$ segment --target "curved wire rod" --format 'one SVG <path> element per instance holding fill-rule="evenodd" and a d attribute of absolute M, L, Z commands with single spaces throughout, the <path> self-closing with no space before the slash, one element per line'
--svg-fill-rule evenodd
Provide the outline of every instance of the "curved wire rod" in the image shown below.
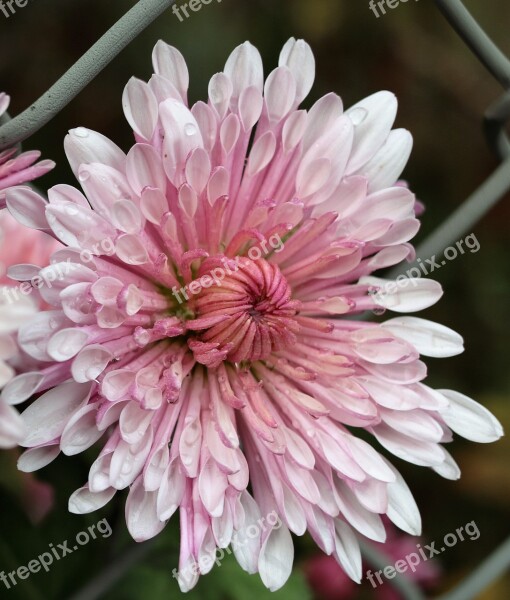
<path fill-rule="evenodd" d="M 510 91 L 508 91 L 487 110 L 484 120 L 484 127 L 487 140 L 490 146 L 495 152 L 498 157 L 502 160 L 510 157 L 510 141 L 508 135 L 505 130 L 506 125 L 510 119 Z"/>
<path fill-rule="evenodd" d="M 425 261 L 439 255 L 451 244 L 461 239 L 463 235 L 469 232 L 472 228 L 510 189 L 510 157 L 496 169 L 496 170 L 474 193 L 420 244 L 416 250 L 416 260 L 410 263 L 404 261 L 394 267 L 383 277 L 391 280 L 407 272 L 414 266 L 418 265 L 418 259 Z M 373 312 L 367 311 L 357 315 L 337 317 L 351 320 L 372 320 L 376 316 Z"/>
<path fill-rule="evenodd" d="M 453 590 L 439 597 L 437 600 L 471 600 L 475 598 L 493 582 L 497 580 L 506 570 L 510 568 L 510 537 L 502 544 L 484 561 L 476 568 Z"/>
<path fill-rule="evenodd" d="M 144 559 L 155 545 L 155 539 L 133 545 L 109 565 L 78 592 L 72 596 L 69 600 L 96 600 L 103 597 L 104 595 L 116 582 L 121 580 L 130 570 L 135 565 Z"/>
<path fill-rule="evenodd" d="M 510 89 L 510 61 L 489 37 L 467 9 L 466 9 L 461 0 L 436 0 L 437 5 L 452 26 L 489 71 L 501 84 L 506 89 Z"/>
<path fill-rule="evenodd" d="M 31 106 L 0 128 L 0 150 L 24 140 L 37 131 L 55 116 L 87 85 L 134 39 L 154 20 L 175 2 L 175 0 L 140 0 L 79 59 L 60 79 Z"/>
<path fill-rule="evenodd" d="M 0 117 L 0 127 L 11 120 L 11 118 L 8 112 L 4 112 Z M 22 153 L 22 147 L 21 143 L 17 143 L 16 146 L 18 153 Z"/>
<path fill-rule="evenodd" d="M 404 575 L 397 572 L 396 577 L 389 579 L 385 585 L 391 585 L 394 589 L 398 590 L 405 600 L 425 600 L 426 597 L 418 586 L 409 578 Z M 359 538 L 359 542 L 362 553 L 368 563 L 375 568 L 382 570 L 386 567 L 393 564 L 394 560 L 388 557 L 372 545 Z"/>
<path fill-rule="evenodd" d="M 4 114 L 0 116 L 0 127 L 11 120 L 11 116 L 8 112 L 4 112 Z M 23 147 L 21 146 L 21 142 L 17 142 L 19 143 L 15 144 L 17 151 L 18 149 L 18 154 L 21 154 L 23 151 Z"/>
<path fill-rule="evenodd" d="M 494 173 L 417 248 L 417 258 L 425 260 L 441 253 L 452 243 L 460 239 L 473 228 L 473 226 L 510 190 L 510 157 L 496 169 Z M 388 277 L 393 278 L 409 269 L 412 265 L 405 263 L 394 268 Z"/>

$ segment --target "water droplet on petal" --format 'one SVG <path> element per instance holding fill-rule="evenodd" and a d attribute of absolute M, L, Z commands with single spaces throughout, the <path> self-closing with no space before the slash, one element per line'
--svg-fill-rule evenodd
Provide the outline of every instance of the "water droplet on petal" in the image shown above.
<path fill-rule="evenodd" d="M 69 216 L 76 216 L 78 213 L 79 212 L 77 208 L 74 204 L 71 204 L 67 206 L 66 211 Z"/>
<path fill-rule="evenodd" d="M 87 129 L 83 127 L 79 127 L 75 129 L 74 128 L 73 134 L 74 132 L 75 136 L 82 138 L 87 138 L 89 135 L 89 133 Z"/>
<path fill-rule="evenodd" d="M 127 454 L 124 459 L 123 464 L 121 470 L 122 474 L 127 475 L 131 471 L 134 460 L 131 454 Z"/>
<path fill-rule="evenodd" d="M 184 127 L 184 131 L 187 136 L 192 136 L 196 134 L 197 130 L 196 126 L 192 123 L 187 123 Z"/>
<path fill-rule="evenodd" d="M 359 107 L 354 109 L 348 113 L 350 118 L 352 122 L 355 126 L 359 125 L 364 122 L 367 116 L 368 116 L 368 112 L 365 108 Z"/>
<path fill-rule="evenodd" d="M 211 100 L 214 104 L 218 104 L 222 102 L 224 98 L 224 97 L 221 91 L 217 89 L 213 89 L 210 94 L 210 98 Z"/>
<path fill-rule="evenodd" d="M 86 181 L 90 178 L 90 174 L 89 171 L 85 170 L 81 170 L 78 176 L 78 179 L 82 182 Z"/>

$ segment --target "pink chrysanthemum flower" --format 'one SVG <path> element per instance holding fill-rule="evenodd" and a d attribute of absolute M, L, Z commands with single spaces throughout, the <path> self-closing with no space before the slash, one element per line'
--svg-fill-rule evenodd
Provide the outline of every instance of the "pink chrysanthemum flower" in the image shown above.
<path fill-rule="evenodd" d="M 20 349 L 17 343 L 15 334 L 20 326 L 26 323 L 37 314 L 40 304 L 37 290 L 29 294 L 23 293 L 7 275 L 10 266 L 23 262 L 22 269 L 32 268 L 37 272 L 40 267 L 35 266 L 48 264 L 51 254 L 62 245 L 44 233 L 21 226 L 7 211 L 3 210 L 0 213 L 0 389 L 14 376 L 16 367 L 21 362 L 26 366 L 27 360 L 20 357 Z M 26 434 L 22 420 L 15 409 L 0 398 L 0 448 L 16 447 Z M 30 287 L 25 290 L 31 292 Z"/>
<path fill-rule="evenodd" d="M 36 163 L 41 154 L 39 151 L 29 151 L 17 155 L 17 148 L 10 148 L 0 152 L 0 208 L 5 208 L 5 192 L 6 188 L 29 182 L 45 174 L 55 166 L 54 162 L 50 160 L 44 160 Z M 10 101 L 10 97 L 6 94 L 0 91 L 0 117 L 7 111 Z"/>
<path fill-rule="evenodd" d="M 300 536 L 308 530 L 324 553 L 333 554 L 353 580 L 361 579 L 360 552 L 353 529 L 378 542 L 386 539 L 381 514 L 412 535 L 420 533 L 420 515 L 406 484 L 395 468 L 357 433 L 360 429 L 397 456 L 454 479 L 460 472 L 441 443 L 452 440 L 452 430 L 474 441 L 489 442 L 501 437 L 501 426 L 487 410 L 458 392 L 433 390 L 422 383 L 427 371 L 419 356 L 450 356 L 462 352 L 462 339 L 449 329 L 421 319 L 401 317 L 377 324 L 344 318 L 384 306 L 399 313 L 424 309 L 439 300 L 441 287 L 426 278 L 375 296 L 383 281 L 369 276 L 374 271 L 414 257 L 409 241 L 418 231 L 413 193 L 396 183 L 412 150 L 410 133 L 392 129 L 398 103 L 390 92 L 376 93 L 344 113 L 340 97 L 329 93 L 307 111 L 298 108 L 314 81 L 314 59 L 308 44 L 291 39 L 281 52 L 280 65 L 264 82 L 261 56 L 249 42 L 237 48 L 209 85 L 209 102 L 187 107 L 188 71 L 180 52 L 159 41 L 153 53 L 154 74 L 148 84 L 132 78 L 125 90 L 122 104 L 137 141 L 127 155 L 101 134 L 82 128 L 71 131 L 65 142 L 68 157 L 85 193 L 63 184 L 49 190 L 49 204 L 34 193 L 14 189 L 7 197 L 10 208 L 32 226 L 50 230 L 67 246 L 40 275 L 59 282 L 39 291 L 52 307 L 20 330 L 19 343 L 30 356 L 46 365 L 15 378 L 2 395 L 20 401 L 42 393 L 22 414 L 28 429 L 19 468 L 29 471 L 45 466 L 59 454 L 76 455 L 103 438 L 103 448 L 91 468 L 88 483 L 70 498 L 70 510 L 82 514 L 102 507 L 120 490 L 130 488 L 125 510 L 128 528 L 135 540 L 145 540 L 159 533 L 177 509 L 182 527 L 178 582 L 185 591 L 213 566 L 216 549 L 231 547 L 242 568 L 258 573 L 272 591 L 283 585 L 291 571 L 294 553 L 290 531 Z M 69 259 L 75 267 L 60 280 L 55 271 Z"/>
<path fill-rule="evenodd" d="M 50 252 L 38 256 L 38 252 L 42 249 L 36 241 L 45 236 L 37 232 L 30 232 L 3 211 L 0 215 L 0 388 L 15 375 L 12 364 L 18 354 L 18 348 L 13 335 L 18 327 L 37 312 L 37 307 L 32 300 L 24 296 L 15 303 L 9 302 L 4 294 L 5 285 L 14 285 L 6 276 L 7 266 L 37 256 L 45 261 L 49 258 Z M 17 154 L 17 148 L 0 151 L 0 209 L 5 207 L 6 189 L 10 186 L 23 184 L 43 175 L 54 167 L 53 161 L 46 160 L 36 163 L 40 156 L 40 152 L 34 151 Z M 15 447 L 25 434 L 22 421 L 15 409 L 0 400 L 0 448 Z M 0 117 L 6 112 L 11 98 L 1 91 L 0 96 Z M 52 249 L 55 250 L 55 243 L 48 237 Z"/>

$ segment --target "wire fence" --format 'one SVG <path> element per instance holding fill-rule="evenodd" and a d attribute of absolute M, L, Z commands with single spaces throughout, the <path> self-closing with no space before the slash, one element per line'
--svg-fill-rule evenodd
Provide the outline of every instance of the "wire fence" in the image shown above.
<path fill-rule="evenodd" d="M 489 75 L 497 80 L 503 88 L 502 96 L 488 108 L 484 116 L 484 127 L 488 144 L 501 163 L 490 176 L 417 248 L 417 261 L 438 254 L 473 228 L 510 190 L 510 140 L 506 130 L 510 115 L 510 59 L 504 55 L 460 0 L 435 0 L 437 7 L 466 44 L 485 67 Z M 54 117 L 68 104 L 132 41 L 152 22 L 175 2 L 175 0 L 140 0 L 45 93 L 20 115 L 0 125 L 0 150 L 21 143 L 40 129 Z M 510 537 L 452 590 L 441 596 L 439 600 L 473 600 L 510 568 Z M 75 597 L 99 597 L 132 566 L 133 560 L 125 560 L 121 557 L 115 564 L 115 574 L 109 567 L 87 586 L 87 594 Z M 396 577 L 387 581 L 407 600 L 424 600 L 426 597 L 421 589 L 405 575 L 397 573 Z M 367 563 L 381 569 L 393 562 L 389 556 L 362 541 L 362 550 Z M 390 276 L 395 276 L 410 268 L 409 263 L 394 269 Z M 129 550 L 127 554 L 140 557 L 147 552 Z"/>

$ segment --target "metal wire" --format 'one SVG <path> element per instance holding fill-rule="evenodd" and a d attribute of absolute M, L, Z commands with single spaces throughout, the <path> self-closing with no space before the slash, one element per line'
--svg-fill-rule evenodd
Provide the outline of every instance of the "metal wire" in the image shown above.
<path fill-rule="evenodd" d="M 505 128 L 510 118 L 510 61 L 484 31 L 460 0 L 435 0 L 438 7 L 453 27 L 490 73 L 503 87 L 506 93 L 486 111 L 484 126 L 489 145 L 503 162 L 487 180 L 444 222 L 417 248 L 417 257 L 423 259 L 429 258 L 443 251 L 473 227 L 510 189 L 510 143 Z M 468 576 L 451 591 L 441 596 L 437 600 L 472 600 L 510 568 L 510 537 Z M 403 586 L 398 576 L 388 582 L 407 600 L 417 599 L 415 588 L 406 581 Z M 380 555 L 376 557 L 364 547 L 366 559 L 373 564 L 380 565 L 385 559 Z M 410 267 L 396 267 L 389 277 L 396 276 Z M 389 556 L 385 564 L 392 564 Z"/>
<path fill-rule="evenodd" d="M 498 80 L 505 90 L 504 94 L 494 105 L 489 108 L 485 116 L 485 129 L 489 144 L 499 158 L 504 161 L 488 179 L 445 221 L 417 247 L 417 259 L 425 260 L 441 253 L 452 243 L 460 239 L 463 235 L 472 230 L 473 226 L 510 190 L 510 142 L 504 128 L 510 118 L 510 60 L 505 56 L 476 21 L 460 0 L 436 0 L 436 4 L 454 28 L 494 78 Z M 409 269 L 411 265 L 398 265 L 389 275 L 393 277 Z"/>
<path fill-rule="evenodd" d="M 510 537 L 509 537 L 484 561 L 467 577 L 451 591 L 440 597 L 436 600 L 471 600 L 475 598 L 509 569 L 510 561 Z"/>
<path fill-rule="evenodd" d="M 81 91 L 133 40 L 152 22 L 175 2 L 175 0 L 140 0 L 79 59 L 54 85 L 27 109 L 0 128 L 0 150 L 10 147 L 34 134 L 54 117 Z"/>
<path fill-rule="evenodd" d="M 484 126 L 488 143 L 502 162 L 492 175 L 433 233 L 418 247 L 417 256 L 423 259 L 438 254 L 472 228 L 510 189 L 510 141 L 505 129 L 510 117 L 510 61 L 501 51 L 477 22 L 460 0 L 436 0 L 439 9 L 493 77 L 502 85 L 505 94 L 486 111 Z M 133 40 L 157 17 L 173 4 L 176 0 L 140 0 L 81 58 L 40 98 L 26 110 L 11 120 L 6 117 L 0 121 L 0 149 L 13 146 L 31 136 L 55 116 Z M 488 558 L 452 591 L 440 597 L 440 600 L 471 600 L 501 575 L 510 565 L 510 537 Z M 407 600 L 421 600 L 425 597 L 421 590 L 410 580 L 400 575 L 388 582 Z M 363 554 L 370 564 L 377 567 L 383 567 L 392 563 L 392 558 L 366 544 L 362 544 Z M 91 585 L 104 593 L 126 570 L 117 566 L 112 572 L 104 572 Z M 146 553 L 145 549 L 133 554 L 133 563 Z M 75 598 L 98 597 L 94 595 L 78 594 Z M 401 266 L 392 272 L 394 276 L 403 270 Z M 90 593 L 92 588 L 85 588 Z"/>
<path fill-rule="evenodd" d="M 497 157 L 503 160 L 510 157 L 510 142 L 505 129 L 506 125 L 510 119 L 510 91 L 508 91 L 487 110 L 484 123 L 485 133 L 489 144 L 494 151 Z"/>
<path fill-rule="evenodd" d="M 490 73 L 498 80 L 505 89 L 510 89 L 510 60 L 506 57 L 477 22 L 476 20 L 463 4 L 462 0 L 436 0 L 439 9 L 464 41 L 471 49 Z"/>
<path fill-rule="evenodd" d="M 397 576 L 391 579 L 388 579 L 388 583 L 396 590 L 407 600 L 425 600 L 426 597 L 420 587 L 412 579 L 401 573 L 397 572 Z M 382 571 L 386 567 L 392 565 L 395 561 L 379 549 L 372 544 L 368 543 L 361 538 L 358 538 L 359 543 L 362 554 L 366 561 L 373 567 Z"/>
<path fill-rule="evenodd" d="M 495 170 L 495 171 L 485 182 L 428 237 L 417 248 L 417 259 L 411 266 L 408 262 L 398 266 L 390 272 L 389 278 L 392 278 L 410 269 L 414 264 L 418 264 L 418 259 L 424 260 L 439 255 L 451 244 L 460 239 L 467 233 L 472 231 L 474 225 L 484 217 L 510 189 L 510 157 Z"/>

